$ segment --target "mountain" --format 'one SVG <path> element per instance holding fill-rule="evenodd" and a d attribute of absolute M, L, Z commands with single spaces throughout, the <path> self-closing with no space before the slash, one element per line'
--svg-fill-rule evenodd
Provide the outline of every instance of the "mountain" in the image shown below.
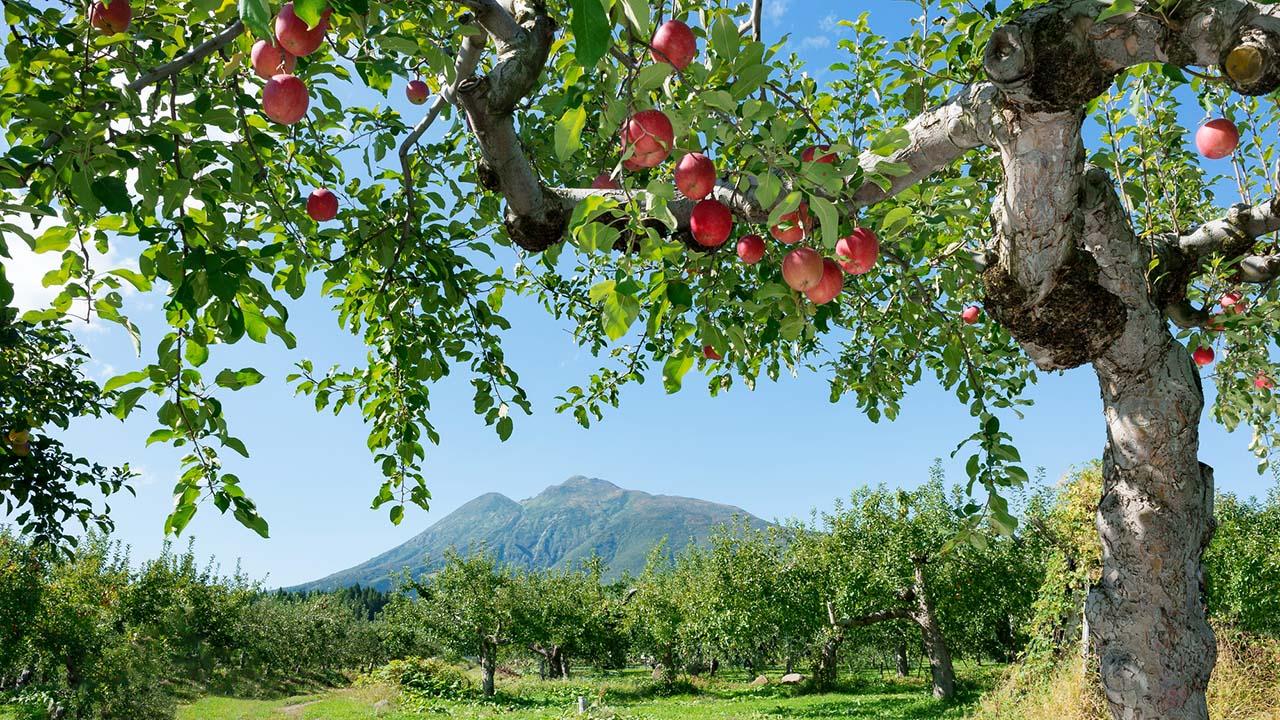
<path fill-rule="evenodd" d="M 408 541 L 359 565 L 290 589 L 295 590 L 324 590 L 359 584 L 387 590 L 406 567 L 414 577 L 440 567 L 446 550 L 452 548 L 464 553 L 484 547 L 503 565 L 532 569 L 564 568 L 597 554 L 607 562 L 612 576 L 641 572 L 651 548 L 665 537 L 672 552 L 679 552 L 692 540 L 703 541 L 714 527 L 732 522 L 737 515 L 759 528 L 769 524 L 735 507 L 699 500 L 623 489 L 605 480 L 575 476 L 560 484 L 549 487 L 534 497 L 518 502 L 498 493 L 488 493 L 471 500 Z"/>

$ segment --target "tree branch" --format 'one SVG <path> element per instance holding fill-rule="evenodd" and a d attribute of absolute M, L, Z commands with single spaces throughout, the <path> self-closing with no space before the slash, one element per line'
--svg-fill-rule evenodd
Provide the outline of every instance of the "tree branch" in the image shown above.
<path fill-rule="evenodd" d="M 234 41 L 245 29 L 243 23 L 238 19 L 220 32 L 184 54 L 145 73 L 126 85 L 124 89 L 135 92 L 166 79 L 203 59 Z M 62 128 L 49 134 L 41 144 L 41 154 L 50 150 L 62 141 L 66 128 L 65 123 Z M 44 161 L 38 160 L 32 162 L 22 173 L 20 180 L 24 186 L 34 172 Z M 98 113 L 110 106 L 110 101 L 103 101 L 90 108 L 89 112 Z"/>
<path fill-rule="evenodd" d="M 912 614 L 909 608 L 903 607 L 884 610 L 857 617 L 837 617 L 832 603 L 828 601 L 827 606 L 829 622 L 834 627 L 848 628 L 865 626 L 898 619 L 912 619 Z"/>
<path fill-rule="evenodd" d="M 1177 249 L 1188 257 L 1197 260 L 1214 253 L 1221 253 L 1230 256 L 1240 255 L 1248 251 L 1258 237 L 1273 232 L 1280 231 L 1280 195 L 1252 205 L 1238 204 L 1229 209 L 1225 217 L 1205 223 L 1175 240 Z"/>

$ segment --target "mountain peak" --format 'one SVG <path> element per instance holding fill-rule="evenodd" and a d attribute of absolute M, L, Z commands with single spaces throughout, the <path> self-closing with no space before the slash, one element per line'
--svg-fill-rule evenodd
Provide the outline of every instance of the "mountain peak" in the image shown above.
<path fill-rule="evenodd" d="M 560 488 L 568 490 L 606 490 L 615 491 L 622 489 L 611 482 L 602 479 L 578 475 L 574 475 L 558 485 L 550 486 L 547 490 Z"/>
<path fill-rule="evenodd" d="M 641 572 L 651 549 L 665 538 L 669 552 L 678 553 L 689 543 L 703 541 L 717 526 L 729 524 L 738 516 L 761 528 L 768 524 L 735 507 L 689 498 L 627 490 L 603 479 L 576 475 L 518 503 L 495 491 L 474 498 L 404 543 L 361 564 L 292 589 L 335 589 L 356 584 L 387 590 L 405 568 L 415 577 L 439 569 L 449 548 L 465 553 L 483 550 L 507 567 L 534 569 L 571 569 L 586 559 L 599 555 L 610 567 L 610 577 Z"/>

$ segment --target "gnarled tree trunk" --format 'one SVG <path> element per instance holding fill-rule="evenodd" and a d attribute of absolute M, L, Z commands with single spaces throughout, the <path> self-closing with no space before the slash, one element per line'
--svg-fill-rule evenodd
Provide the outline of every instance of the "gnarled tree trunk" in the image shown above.
<path fill-rule="evenodd" d="M 925 559 L 916 557 L 913 561 L 915 578 L 913 589 L 916 604 L 916 608 L 912 616 L 921 630 L 925 654 L 929 661 L 933 694 L 935 698 L 948 699 L 955 696 L 955 674 L 951 656 L 927 588 L 925 572 Z"/>
<path fill-rule="evenodd" d="M 495 694 L 496 649 L 490 649 L 486 648 L 481 656 L 482 686 L 483 694 L 487 697 L 491 697 Z"/>

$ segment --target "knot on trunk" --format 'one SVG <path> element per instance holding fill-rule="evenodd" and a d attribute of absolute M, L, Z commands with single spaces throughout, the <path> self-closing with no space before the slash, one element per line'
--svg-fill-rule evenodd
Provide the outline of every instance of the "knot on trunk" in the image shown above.
<path fill-rule="evenodd" d="M 1013 101 L 1037 112 L 1057 112 L 1079 107 L 1101 94 L 1112 84 L 1113 74 L 1104 68 L 1086 34 L 1093 19 L 1082 13 L 1072 15 L 1051 4 L 1027 12 L 1013 24 L 1000 27 L 993 34 L 984 52 L 984 66 L 989 78 Z"/>
<path fill-rule="evenodd" d="M 505 217 L 504 223 L 509 237 L 516 245 L 527 251 L 535 253 L 544 251 L 562 240 L 567 227 L 567 217 L 558 204 L 548 204 L 544 213 L 523 215 L 513 213 L 508 207 Z"/>
<path fill-rule="evenodd" d="M 983 274 L 985 293 L 984 304 L 996 320 L 1024 345 L 1039 368 L 1045 370 L 1073 368 L 1086 363 L 1101 355 L 1122 332 L 1127 318 L 1127 311 L 1120 298 L 1097 283 L 1098 268 L 1092 256 L 1077 250 L 1068 262 L 1058 267 L 1051 279 L 1051 290 L 1039 304 L 1033 303 L 1029 295 L 1000 264 L 992 264 Z"/>

